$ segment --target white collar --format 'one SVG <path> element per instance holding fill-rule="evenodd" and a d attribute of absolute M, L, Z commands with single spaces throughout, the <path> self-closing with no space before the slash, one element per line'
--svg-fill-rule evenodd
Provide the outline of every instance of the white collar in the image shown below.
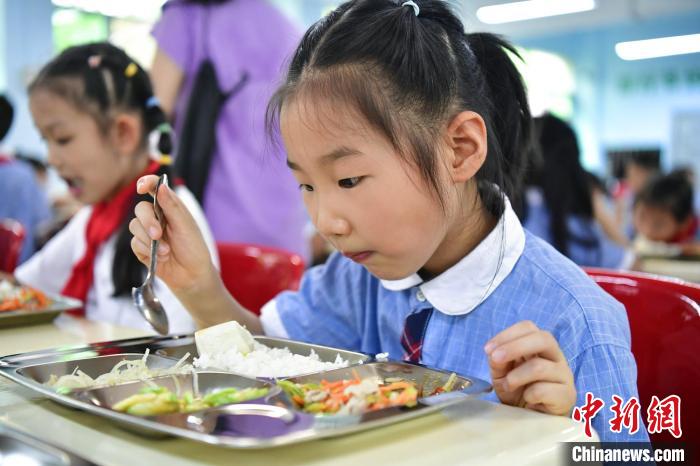
<path fill-rule="evenodd" d="M 381 280 L 382 285 L 388 290 L 399 291 L 418 285 L 421 292 L 434 308 L 447 315 L 461 315 L 469 313 L 488 297 L 510 273 L 523 252 L 525 243 L 525 233 L 507 198 L 504 213 L 496 226 L 478 246 L 456 264 L 435 278 L 423 283 L 421 278 L 415 274 L 399 280 Z"/>

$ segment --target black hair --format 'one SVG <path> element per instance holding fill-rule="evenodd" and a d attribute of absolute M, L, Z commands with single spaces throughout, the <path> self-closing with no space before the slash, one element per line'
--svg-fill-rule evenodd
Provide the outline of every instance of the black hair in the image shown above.
<path fill-rule="evenodd" d="M 14 159 L 22 161 L 28 164 L 37 173 L 46 173 L 48 168 L 48 164 L 44 161 L 37 155 L 32 154 L 23 152 L 15 152 Z"/>
<path fill-rule="evenodd" d="M 570 243 L 575 242 L 589 248 L 600 246 L 595 236 L 585 237 L 573 234 L 568 227 L 568 219 L 572 214 L 593 221 L 591 178 L 580 163 L 580 152 L 575 132 L 569 124 L 551 114 L 547 114 L 534 119 L 534 131 L 537 138 L 536 148 L 539 158 L 527 171 L 526 184 L 541 188 L 550 218 L 549 229 L 554 247 L 563 254 L 568 256 Z"/>
<path fill-rule="evenodd" d="M 658 150 L 641 150 L 637 151 L 632 151 L 628 153 L 625 163 L 625 165 L 629 164 L 633 164 L 650 171 L 658 171 L 660 167 L 660 154 Z"/>
<path fill-rule="evenodd" d="M 479 197 L 490 214 L 500 216 L 504 209 L 503 194 L 513 197 L 518 192 L 524 159 L 523 154 L 530 146 L 531 116 L 522 79 L 508 54 L 518 55 L 513 47 L 500 37 L 486 33 L 466 34 L 462 23 L 446 2 L 435 0 L 417 0 L 420 11 L 417 16 L 412 8 L 392 0 L 355 0 L 344 3 L 312 26 L 305 34 L 293 57 L 284 83 L 273 96 L 268 106 L 267 117 L 268 133 L 274 134 L 283 105 L 289 100 L 308 93 L 348 104 L 384 135 L 401 156 L 413 163 L 441 202 L 444 194 L 437 178 L 438 163 L 435 148 L 442 129 L 460 111 L 471 110 L 481 115 L 488 130 L 488 157 L 476 176 Z"/>
<path fill-rule="evenodd" d="M 693 203 L 693 187 L 686 172 L 682 170 L 676 170 L 664 175 L 658 175 L 649 180 L 636 196 L 634 203 L 635 206 L 641 203 L 649 206 L 669 211 L 677 222 L 683 222 L 693 215 L 694 210 Z"/>
<path fill-rule="evenodd" d="M 14 113 L 14 107 L 6 96 L 0 94 L 0 141 L 2 141 L 9 131 L 13 121 Z"/>
<path fill-rule="evenodd" d="M 121 111 L 139 113 L 142 123 L 142 147 L 147 148 L 151 132 L 158 130 L 157 151 L 164 155 L 171 155 L 173 148 L 172 136 L 163 110 L 154 98 L 153 89 L 148 74 L 121 49 L 109 43 L 103 42 L 69 47 L 42 68 L 29 87 L 29 94 L 38 90 L 45 90 L 65 99 L 78 109 L 92 116 L 103 133 L 108 132 L 114 112 Z M 148 200 L 148 195 L 137 195 L 135 191 L 132 205 L 119 230 L 113 263 L 114 296 L 130 296 L 132 287 L 141 285 L 145 269 L 132 252 L 130 247 L 131 235 L 128 229 L 128 224 L 134 216 L 132 207 L 142 200 Z M 168 173 L 168 167 L 163 164 L 156 174 Z"/>

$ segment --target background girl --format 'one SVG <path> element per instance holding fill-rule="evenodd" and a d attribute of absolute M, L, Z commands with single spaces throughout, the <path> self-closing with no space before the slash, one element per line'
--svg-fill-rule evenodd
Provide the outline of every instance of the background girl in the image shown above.
<path fill-rule="evenodd" d="M 344 3 L 309 29 L 293 57 L 286 82 L 271 101 L 270 114 L 278 115 L 290 167 L 299 183 L 309 215 L 317 228 L 338 250 L 324 265 L 309 269 L 298 292 L 283 292 L 264 307 L 259 320 L 228 295 L 208 257 L 193 221 L 177 196 L 163 187 L 158 194 L 169 222 L 164 233 L 158 227 L 149 203 L 140 203 L 129 229 L 134 233 L 132 248 L 141 261 L 148 261 L 148 241 L 162 237 L 170 247 L 157 271 L 203 327 L 234 318 L 252 331 L 401 358 L 490 380 L 501 402 L 559 415 L 569 415 L 575 403 L 582 404 L 587 391 L 609 402 L 613 393 L 625 398 L 636 395 L 636 366 L 630 350 L 629 328 L 624 309 L 555 249 L 523 230 L 506 196 L 515 192 L 529 141 L 531 117 L 520 77 L 505 51 L 514 49 L 493 34 L 465 34 L 461 23 L 443 1 L 396 2 L 387 0 L 360 0 Z M 627 439 L 627 433 L 611 434 L 607 423 L 612 413 L 600 411 L 593 421 L 602 439 Z M 138 186 L 140 194 L 153 190 L 155 177 L 142 177 Z M 634 438 L 648 438 L 643 427 Z"/>
<path fill-rule="evenodd" d="M 17 281 L 46 291 L 75 297 L 85 301 L 84 314 L 88 319 L 106 321 L 130 327 L 151 329 L 132 303 L 131 288 L 144 282 L 145 270 L 129 251 L 130 236 L 128 226 L 137 197 L 135 191 L 136 179 L 145 174 L 164 174 L 168 168 L 149 158 L 149 134 L 156 130 L 159 151 L 165 155 L 170 152 L 172 144 L 163 113 L 154 98 L 148 75 L 121 50 L 107 43 L 97 43 L 67 49 L 43 68 L 29 88 L 31 113 L 38 130 L 47 143 L 48 161 L 68 184 L 72 194 L 87 206 L 77 213 L 68 225 L 27 262 L 14 271 Z M 155 290 L 168 315 L 171 332 L 187 332 L 195 328 L 192 320 L 175 296 L 156 279 Z M 212 239 L 201 211 L 187 189 L 177 187 L 177 191 L 185 207 L 196 219 L 196 225 L 203 232 L 209 252 L 217 263 Z"/>
<path fill-rule="evenodd" d="M 550 114 L 534 119 L 538 146 L 537 157 L 533 157 L 532 167 L 528 167 L 526 179 L 527 188 L 522 218 L 523 226 L 529 231 L 551 244 L 559 251 L 580 266 L 619 268 L 623 266 L 625 255 L 625 249 L 611 240 L 605 233 L 595 217 L 594 195 L 590 179 L 580 162 L 580 153 L 576 136 L 573 129 L 564 121 Z"/>

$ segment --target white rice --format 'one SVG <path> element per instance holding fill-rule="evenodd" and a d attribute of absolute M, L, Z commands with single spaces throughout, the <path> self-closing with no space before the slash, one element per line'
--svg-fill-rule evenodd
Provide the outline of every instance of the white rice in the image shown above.
<path fill-rule="evenodd" d="M 321 361 L 317 354 L 312 350 L 308 356 L 291 353 L 288 348 L 271 348 L 254 341 L 254 350 L 244 355 L 235 348 L 231 348 L 215 354 L 203 354 L 194 359 L 194 366 L 201 369 L 210 369 L 228 371 L 252 377 L 267 377 L 271 378 L 286 377 L 340 368 L 348 366 L 348 361 L 343 360 L 338 353 L 334 362 L 327 362 Z"/>

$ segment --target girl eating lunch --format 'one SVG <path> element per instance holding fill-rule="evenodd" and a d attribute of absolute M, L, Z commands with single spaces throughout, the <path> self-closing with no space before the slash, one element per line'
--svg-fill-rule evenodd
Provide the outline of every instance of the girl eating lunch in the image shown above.
<path fill-rule="evenodd" d="M 142 263 L 149 260 L 148 242 L 161 237 L 168 249 L 160 254 L 158 273 L 203 327 L 234 319 L 254 332 L 373 353 L 386 352 L 391 356 L 490 380 L 500 402 L 567 417 L 575 404 L 582 405 L 587 391 L 608 401 L 613 394 L 626 398 L 637 396 L 636 369 L 625 310 L 564 256 L 523 229 L 511 207 L 508 196 L 515 195 L 529 143 L 531 118 L 522 81 L 507 52 L 516 53 L 510 45 L 492 34 L 468 34 L 444 1 L 397 2 L 387 0 L 358 0 L 345 3 L 308 29 L 292 60 L 285 82 L 272 99 L 268 111 L 271 128 L 279 123 L 290 167 L 300 186 L 313 224 L 337 250 L 325 264 L 308 270 L 298 291 L 281 293 L 263 308 L 260 318 L 243 308 L 225 291 L 195 224 L 176 194 L 162 186 L 158 194 L 169 223 L 164 232 L 159 228 L 150 203 L 140 202 L 131 225 L 133 250 Z M 612 434 L 607 425 L 611 412 L 599 412 L 592 423 L 604 440 L 647 439 L 643 427 L 636 435 Z M 138 182 L 138 193 L 152 192 L 157 178 L 147 175 Z"/>

